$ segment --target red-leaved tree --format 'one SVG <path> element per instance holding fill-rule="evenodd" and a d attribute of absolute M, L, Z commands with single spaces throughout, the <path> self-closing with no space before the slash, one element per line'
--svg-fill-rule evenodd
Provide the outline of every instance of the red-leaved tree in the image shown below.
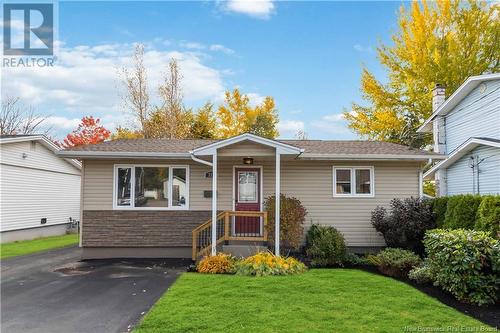
<path fill-rule="evenodd" d="M 87 116 L 82 118 L 81 122 L 75 130 L 71 133 L 66 136 L 62 143 L 58 143 L 61 147 L 68 148 L 78 146 L 80 145 L 95 144 L 102 142 L 111 136 L 111 132 L 102 126 L 99 118 L 93 118 L 93 116 Z"/>

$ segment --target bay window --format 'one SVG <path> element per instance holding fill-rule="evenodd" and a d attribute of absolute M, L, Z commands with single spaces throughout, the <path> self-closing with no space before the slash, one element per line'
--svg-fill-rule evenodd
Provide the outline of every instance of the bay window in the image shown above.
<path fill-rule="evenodd" d="M 145 209 L 156 210 L 179 209 L 187 209 L 189 200 L 189 189 L 188 178 L 189 172 L 187 166 L 149 165 L 115 165 L 114 172 L 114 209 Z"/>
<path fill-rule="evenodd" d="M 374 167 L 333 167 L 333 196 L 340 197 L 374 197 Z"/>

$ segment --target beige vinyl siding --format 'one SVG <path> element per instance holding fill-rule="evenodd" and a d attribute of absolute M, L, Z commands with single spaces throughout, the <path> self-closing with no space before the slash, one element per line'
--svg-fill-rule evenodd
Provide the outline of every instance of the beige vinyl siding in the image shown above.
<path fill-rule="evenodd" d="M 371 161 L 360 162 L 332 161 L 309 161 L 283 160 L 281 166 L 281 185 L 282 193 L 299 198 L 308 210 L 306 226 L 315 223 L 335 226 L 344 234 L 349 246 L 384 246 L 383 238 L 372 228 L 370 221 L 371 211 L 378 205 L 387 206 L 394 197 L 402 198 L 419 195 L 418 175 L 420 163 L 396 161 L 389 162 Z M 190 210 L 211 210 L 211 199 L 203 197 L 203 190 L 211 190 L 211 179 L 205 177 L 205 172 L 211 171 L 211 167 L 187 160 L 165 161 L 152 160 L 146 161 L 114 160 L 85 160 L 85 176 L 83 210 L 112 210 L 113 188 L 113 164 L 149 164 L 190 165 Z M 333 166 L 373 166 L 375 178 L 375 197 L 345 198 L 333 197 Z M 242 158 L 220 157 L 218 163 L 218 210 L 229 210 L 233 208 L 233 165 L 242 166 Z M 255 157 L 254 166 L 262 166 L 263 178 L 263 194 L 264 198 L 275 193 L 275 162 L 273 157 Z"/>

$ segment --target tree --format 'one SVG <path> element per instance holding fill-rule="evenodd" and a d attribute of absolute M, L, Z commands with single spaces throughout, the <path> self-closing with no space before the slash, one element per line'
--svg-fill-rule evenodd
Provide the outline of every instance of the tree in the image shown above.
<path fill-rule="evenodd" d="M 126 139 L 132 139 L 143 138 L 144 136 L 142 132 L 140 131 L 130 129 L 120 126 L 118 127 L 117 127 L 114 133 L 112 133 L 110 138 L 111 140 Z"/>
<path fill-rule="evenodd" d="M 181 84 L 182 76 L 176 59 L 171 59 L 168 66 L 168 70 L 165 75 L 163 83 L 158 88 L 159 95 L 162 101 L 162 105 L 154 112 L 163 114 L 161 115 L 154 114 L 157 121 L 162 120 L 161 128 L 157 128 L 156 132 L 160 137 L 173 139 L 174 138 L 184 138 L 189 135 L 189 128 L 191 117 L 191 112 L 184 107 Z"/>
<path fill-rule="evenodd" d="M 40 130 L 47 118 L 47 117 L 35 113 L 33 106 L 26 106 L 22 104 L 20 98 L 7 97 L 1 101 L 2 109 L 0 117 L 0 135 L 27 135 L 35 133 Z M 50 128 L 46 128 L 43 132 L 45 134 L 49 133 Z"/>
<path fill-rule="evenodd" d="M 92 144 L 96 144 L 104 141 L 110 136 L 111 132 L 103 127 L 100 123 L 100 118 L 93 118 L 93 116 L 87 116 L 82 118 L 81 122 L 78 126 L 72 133 L 68 134 L 62 143 L 57 144 L 63 147 L 68 148 L 83 145 Z"/>
<path fill-rule="evenodd" d="M 401 143 L 421 147 L 428 143 L 430 138 L 421 138 L 416 133 L 416 128 L 432 113 L 432 90 L 436 83 L 443 84 L 450 93 L 456 90 L 468 77 L 488 72 L 498 72 L 500 68 L 500 35 L 499 4 L 471 1 L 465 4 L 456 0 L 444 0 L 431 3 L 423 2 L 413 2 L 409 10 L 401 7 L 398 23 L 400 28 L 392 38 L 393 46 L 381 45 L 378 49 L 378 59 L 388 74 L 388 83 L 382 84 L 367 68 L 362 69 L 361 91 L 367 106 L 353 103 L 351 112 L 344 112 L 350 128 L 362 136 L 372 139 Z"/>
<path fill-rule="evenodd" d="M 217 113 L 220 123 L 218 129 L 218 137 L 222 138 L 226 138 L 248 132 L 263 136 L 270 138 L 274 138 L 278 136 L 278 132 L 276 126 L 278 122 L 278 117 L 273 97 L 266 97 L 262 103 L 254 107 L 250 106 L 250 101 L 248 96 L 240 93 L 238 89 L 231 91 L 226 91 L 225 96 L 225 104 L 218 107 Z"/>
<path fill-rule="evenodd" d="M 134 66 L 132 71 L 126 68 L 122 68 L 123 80 L 127 90 L 124 100 L 127 108 L 132 113 L 139 123 L 143 132 L 145 137 L 149 136 L 146 130 L 144 132 L 144 126 L 150 112 L 150 99 L 148 90 L 147 73 L 144 63 L 144 45 L 140 44 L 136 44 L 133 58 Z"/>
<path fill-rule="evenodd" d="M 193 116 L 192 122 L 190 128 L 190 138 L 197 139 L 212 139 L 216 137 L 216 130 L 217 122 L 213 110 L 213 103 L 208 102 L 198 110 Z"/>

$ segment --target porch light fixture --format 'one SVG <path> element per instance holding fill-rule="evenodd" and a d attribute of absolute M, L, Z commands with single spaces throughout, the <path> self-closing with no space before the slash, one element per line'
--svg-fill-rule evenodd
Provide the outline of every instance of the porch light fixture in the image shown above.
<path fill-rule="evenodd" d="M 243 158 L 243 164 L 248 165 L 252 165 L 254 161 L 254 159 L 250 157 L 247 157 Z"/>

